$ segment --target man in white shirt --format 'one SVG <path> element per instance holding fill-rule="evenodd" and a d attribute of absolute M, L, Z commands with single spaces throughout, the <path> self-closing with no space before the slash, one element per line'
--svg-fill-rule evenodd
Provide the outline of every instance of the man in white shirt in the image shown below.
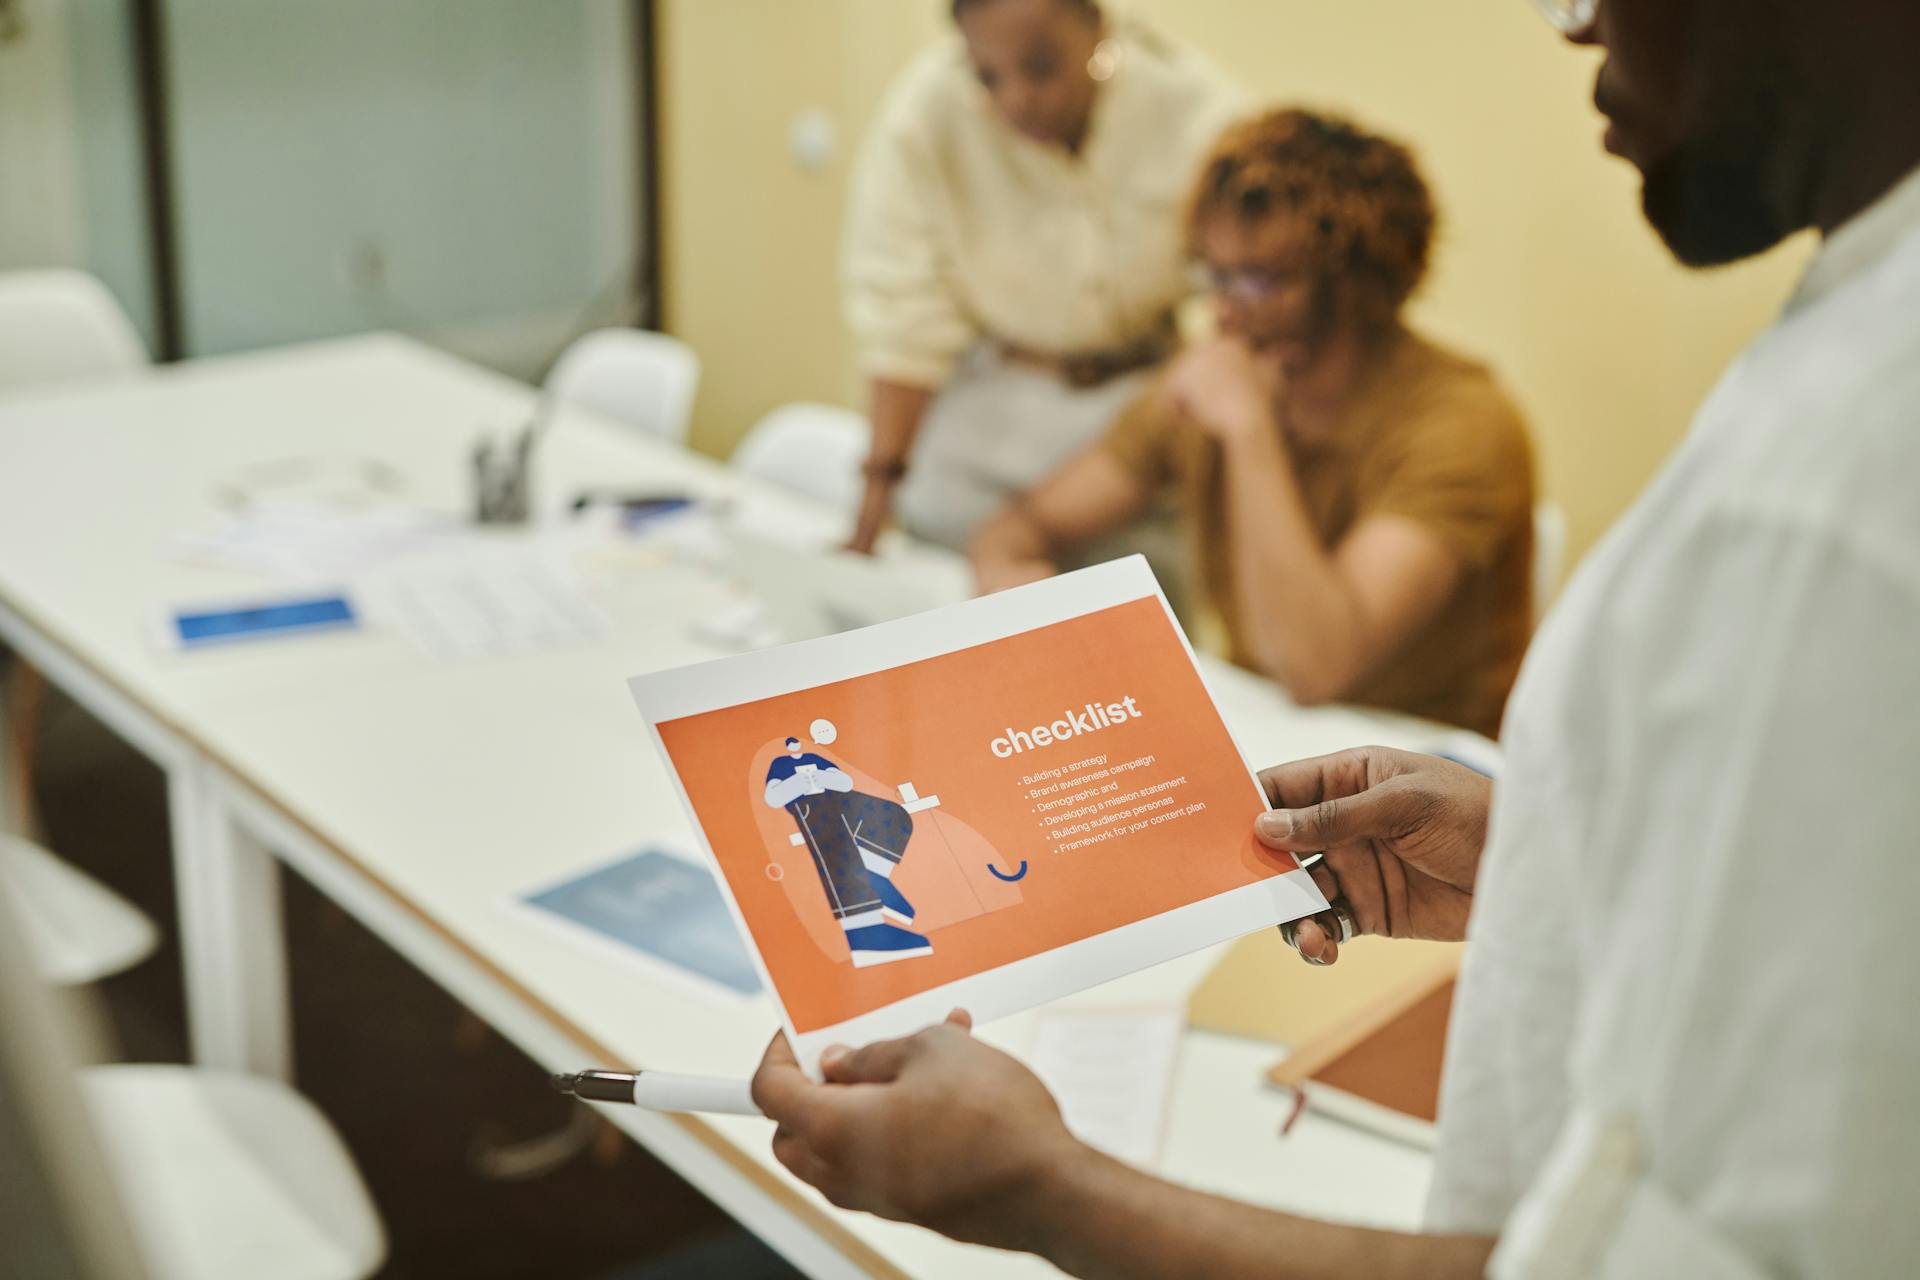
<path fill-rule="evenodd" d="M 1814 226 L 1826 243 L 1784 315 L 1726 374 L 1666 471 L 1585 564 L 1528 657 L 1505 720 L 1506 767 L 1497 788 L 1437 759 L 1369 749 L 1277 768 L 1264 776 L 1277 810 L 1257 824 L 1270 846 L 1328 855 L 1314 872 L 1341 912 L 1298 927 L 1301 954 L 1328 963 L 1349 928 L 1395 936 L 1472 938 L 1453 1017 L 1428 1235 L 1399 1235 L 1304 1221 L 1176 1188 L 1089 1152 L 1066 1135 L 1044 1090 L 1022 1067 L 950 1026 L 826 1058 L 827 1085 L 808 1083 L 777 1040 L 756 1082 L 782 1161 L 841 1203 L 923 1223 L 964 1239 L 1037 1251 L 1078 1275 L 1757 1277 L 1920 1274 L 1920 1110 L 1911 1097 L 1920 1069 L 1920 857 L 1920 458 L 1920 5 L 1869 0 L 1597 0 L 1546 4 L 1573 40 L 1607 46 L 1596 99 L 1611 121 L 1607 144 L 1642 170 L 1645 213 L 1678 257 L 1696 266 L 1736 260 Z M 911 1151 L 885 1142 L 911 1120 Z"/>

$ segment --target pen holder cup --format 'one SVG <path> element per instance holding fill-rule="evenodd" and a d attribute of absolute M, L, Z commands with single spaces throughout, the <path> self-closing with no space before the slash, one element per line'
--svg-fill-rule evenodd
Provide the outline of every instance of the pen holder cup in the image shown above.
<path fill-rule="evenodd" d="M 528 522 L 531 509 L 531 461 L 524 437 L 513 445 L 502 447 L 485 441 L 476 446 L 472 459 L 472 478 L 475 523 L 486 525 L 518 525 Z"/>

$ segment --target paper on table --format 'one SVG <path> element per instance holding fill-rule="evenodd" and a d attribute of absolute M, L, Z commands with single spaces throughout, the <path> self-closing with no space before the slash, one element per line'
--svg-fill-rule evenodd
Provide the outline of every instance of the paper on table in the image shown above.
<path fill-rule="evenodd" d="M 634 854 L 529 892 L 516 900 L 516 905 L 537 909 L 548 918 L 564 922 L 631 959 L 642 955 L 713 983 L 738 996 L 751 996 L 761 989 L 751 960 L 709 870 L 699 862 L 652 846 Z"/>
<path fill-rule="evenodd" d="M 1069 1130 L 1088 1144 L 1135 1165 L 1150 1166 L 1157 1155 L 1184 1018 L 1180 1009 L 1074 1009 L 1043 1009 L 1029 1064 L 1057 1099 Z"/>
<path fill-rule="evenodd" d="M 174 534 L 167 549 L 171 557 L 185 562 L 266 574 L 286 581 L 342 581 L 428 547 L 444 522 L 424 512 L 397 507 L 349 511 L 282 505 L 225 517 L 216 525 Z"/>
<path fill-rule="evenodd" d="M 576 575 L 552 549 L 533 544 L 476 538 L 435 555 L 415 558 L 370 580 L 366 592 L 371 611 L 378 620 L 394 625 L 430 655 L 445 660 L 522 654 L 587 642 L 604 634 L 608 625 L 604 614 L 589 600 Z"/>

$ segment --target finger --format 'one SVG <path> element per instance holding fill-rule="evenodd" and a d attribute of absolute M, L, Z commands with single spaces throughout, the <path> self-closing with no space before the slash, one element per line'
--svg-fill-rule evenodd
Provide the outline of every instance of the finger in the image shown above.
<path fill-rule="evenodd" d="M 750 1083 L 750 1095 L 765 1115 L 783 1123 L 796 1120 L 804 1113 L 812 1092 L 818 1087 L 801 1070 L 784 1032 L 777 1032 L 771 1041 Z"/>
<path fill-rule="evenodd" d="M 1404 886 L 1404 870 L 1396 859 L 1379 857 L 1370 847 L 1364 845 L 1328 851 L 1307 870 L 1329 904 L 1337 899 L 1344 901 L 1353 917 L 1353 930 L 1357 933 L 1390 933 L 1395 909 L 1391 900 L 1383 900 L 1383 885 L 1389 882 Z M 1337 918 L 1322 912 L 1321 933 L 1337 939 L 1340 930 Z"/>
<path fill-rule="evenodd" d="M 1333 964 L 1338 958 L 1340 929 L 1330 912 L 1296 921 L 1293 933 L 1294 946 L 1304 961 L 1317 966 Z"/>
<path fill-rule="evenodd" d="M 801 1137 L 792 1130 L 784 1126 L 776 1129 L 771 1148 L 776 1159 L 799 1179 L 819 1188 L 828 1174 L 828 1165 L 808 1145 Z"/>
<path fill-rule="evenodd" d="M 1307 869 L 1321 893 L 1329 902 L 1342 894 L 1337 875 L 1324 858 Z"/>
<path fill-rule="evenodd" d="M 970 1032 L 973 1026 L 973 1020 L 970 1013 L 966 1009 L 954 1008 L 947 1016 L 945 1024 L 955 1026 L 965 1031 Z"/>
<path fill-rule="evenodd" d="M 1344 901 L 1353 918 L 1355 932 L 1366 934 L 1387 934 L 1392 932 L 1393 908 L 1387 897 L 1385 871 L 1390 866 L 1396 873 L 1401 869 L 1398 860 L 1391 855 L 1381 856 L 1368 844 L 1328 849 L 1317 866 L 1325 868 L 1338 883 L 1337 894 L 1328 895 L 1330 900 L 1336 895 Z M 1330 930 L 1337 937 L 1338 923 L 1329 919 Z"/>
<path fill-rule="evenodd" d="M 1379 886 L 1381 919 L 1369 931 L 1391 936 L 1405 936 L 1410 922 L 1410 907 L 1409 868 L 1399 857 L 1375 858 Z"/>
<path fill-rule="evenodd" d="M 822 1054 L 821 1064 L 826 1080 L 836 1084 L 862 1084 L 887 1083 L 897 1078 L 901 1070 L 920 1048 L 918 1035 L 896 1039 L 877 1041 L 856 1049 L 834 1046 Z"/>
<path fill-rule="evenodd" d="M 1261 771 L 1259 779 L 1269 805 L 1283 809 L 1297 808 L 1364 790 L 1368 782 L 1368 748 L 1357 748 L 1281 764 Z"/>
<path fill-rule="evenodd" d="M 1395 779 L 1357 793 L 1289 809 L 1283 807 L 1258 816 L 1255 823 L 1256 837 L 1270 848 L 1297 853 L 1316 852 L 1365 841 L 1391 839 L 1405 833 L 1416 816 L 1421 802 L 1418 793 Z"/>
<path fill-rule="evenodd" d="M 1235 332 L 1223 335 L 1223 344 L 1240 364 L 1242 368 L 1252 368 L 1257 379 L 1262 373 L 1253 363 L 1254 348 L 1251 341 L 1246 334 Z"/>

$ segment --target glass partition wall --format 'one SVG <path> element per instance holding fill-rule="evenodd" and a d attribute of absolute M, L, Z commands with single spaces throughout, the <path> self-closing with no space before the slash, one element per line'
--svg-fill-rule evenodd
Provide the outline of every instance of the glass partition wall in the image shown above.
<path fill-rule="evenodd" d="M 519 376 L 537 377 L 568 337 L 598 325 L 658 322 L 651 239 L 650 2 L 634 0 L 0 0 L 0 270 L 43 265 L 81 265 L 107 281 L 159 356 L 209 355 L 377 329 L 398 329 Z"/>

